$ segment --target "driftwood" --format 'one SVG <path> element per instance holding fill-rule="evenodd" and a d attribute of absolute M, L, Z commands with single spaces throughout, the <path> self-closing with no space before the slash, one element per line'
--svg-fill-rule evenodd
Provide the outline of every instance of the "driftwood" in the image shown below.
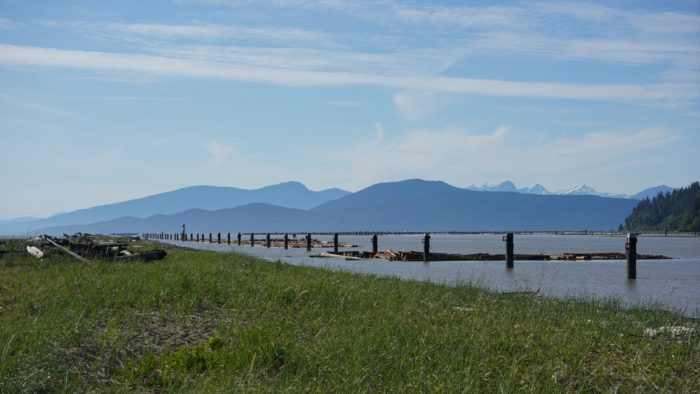
<path fill-rule="evenodd" d="M 332 253 L 330 252 L 322 252 L 316 255 L 310 257 L 317 257 L 338 258 L 343 258 L 346 260 L 357 260 L 373 258 L 369 252 L 347 251 L 345 252 Z"/>
<path fill-rule="evenodd" d="M 53 247 L 70 256 L 82 262 L 90 262 L 87 257 L 117 261 L 140 261 L 145 262 L 163 259 L 168 254 L 163 250 L 155 250 L 138 253 L 130 253 L 127 248 L 129 244 L 116 239 L 100 239 L 87 234 L 78 233 L 71 236 L 57 237 L 56 238 L 46 235 L 42 236 L 32 241 L 38 246 L 42 246 L 49 249 Z"/>
<path fill-rule="evenodd" d="M 67 248 L 60 245 L 48 237 L 43 237 L 43 239 L 44 239 L 57 248 L 63 252 L 76 259 L 82 262 L 88 263 L 91 262 L 87 259 L 73 252 Z"/>

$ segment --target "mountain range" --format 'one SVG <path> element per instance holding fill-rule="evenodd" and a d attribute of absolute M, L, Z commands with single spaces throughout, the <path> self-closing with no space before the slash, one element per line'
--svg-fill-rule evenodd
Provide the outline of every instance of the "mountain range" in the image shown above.
<path fill-rule="evenodd" d="M 409 180 L 399 182 L 380 183 L 354 193 L 339 189 L 312 191 L 299 182 L 287 182 L 251 190 L 232 187 L 193 186 L 131 200 L 58 214 L 45 219 L 27 218 L 0 221 L 0 234 L 54 233 L 82 231 L 92 233 L 177 231 L 183 223 L 195 232 L 232 231 L 234 227 L 243 232 L 256 231 L 353 231 L 361 230 L 402 231 L 557 230 L 586 229 L 604 230 L 618 228 L 639 200 L 672 189 L 667 186 L 649 188 L 631 197 L 600 193 L 585 184 L 551 193 L 540 184 L 519 190 L 510 180 L 491 186 L 459 188 L 437 181 Z"/>
<path fill-rule="evenodd" d="M 657 186 L 645 189 L 638 193 L 632 195 L 626 194 L 619 194 L 600 192 L 585 184 L 580 184 L 572 187 L 561 189 L 555 192 L 551 192 L 539 183 L 530 188 L 517 188 L 512 181 L 507 180 L 497 184 L 486 184 L 479 186 L 472 185 L 466 189 L 477 191 L 487 191 L 514 192 L 528 194 L 548 195 L 552 194 L 561 195 L 592 195 L 604 197 L 623 198 L 627 198 L 639 200 L 646 198 L 651 198 L 655 196 L 659 193 L 667 193 L 674 189 L 665 185 Z"/>
<path fill-rule="evenodd" d="M 608 230 L 617 228 L 637 204 L 637 200 L 583 195 L 541 195 L 510 192 L 485 192 L 458 188 L 439 181 L 414 180 L 380 183 L 354 193 L 330 200 L 310 209 L 285 207 L 259 202 L 217 210 L 191 209 L 173 214 L 158 214 L 143 218 L 130 216 L 89 224 L 55 226 L 39 230 L 48 233 L 70 233 L 78 231 L 94 233 L 131 232 L 178 232 L 185 223 L 189 232 L 199 233 L 220 232 L 320 232 L 343 231 L 449 231 L 560 230 Z"/>
<path fill-rule="evenodd" d="M 54 215 L 44 219 L 24 218 L 0 222 L 0 234 L 21 234 L 27 232 L 33 233 L 35 229 L 68 225 L 81 225 L 105 221 L 123 217 L 143 218 L 159 214 L 173 214 L 192 209 L 213 210 L 228 208 L 254 203 L 265 203 L 290 208 L 309 209 L 328 201 L 347 195 L 351 192 L 335 188 L 318 191 L 312 191 L 299 182 L 292 181 L 250 190 L 233 187 L 203 186 L 193 186 L 117 203 L 102 205 Z"/>

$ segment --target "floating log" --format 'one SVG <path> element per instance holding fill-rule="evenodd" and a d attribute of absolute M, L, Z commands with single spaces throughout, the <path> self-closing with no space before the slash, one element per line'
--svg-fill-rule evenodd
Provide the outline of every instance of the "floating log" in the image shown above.
<path fill-rule="evenodd" d="M 342 251 L 335 253 L 324 252 L 310 257 L 343 257 L 347 259 L 382 259 L 390 261 L 424 261 L 424 253 L 416 251 L 403 251 L 395 252 L 389 249 L 385 251 L 376 253 L 364 251 Z M 625 253 L 608 252 L 598 253 L 572 253 L 550 254 L 514 254 L 514 260 L 533 261 L 578 261 L 601 260 L 625 260 Z M 470 254 L 435 253 L 430 253 L 430 261 L 502 261 L 507 257 L 503 254 L 478 253 Z M 670 259 L 670 257 L 659 255 L 637 255 L 638 259 L 652 260 Z"/>
<path fill-rule="evenodd" d="M 572 253 L 550 254 L 514 254 L 514 260 L 545 261 L 554 261 L 563 260 L 572 261 L 595 260 L 626 260 L 626 253 L 608 252 L 597 252 L 595 253 Z M 507 257 L 503 254 L 478 253 L 471 254 L 430 253 L 430 261 L 502 261 Z M 399 252 L 388 251 L 378 253 L 373 257 L 393 261 L 424 261 L 424 253 L 416 251 Z M 643 259 L 647 260 L 654 259 L 670 259 L 670 257 L 659 255 L 637 255 L 637 259 Z"/>
<path fill-rule="evenodd" d="M 342 258 L 346 260 L 359 260 L 369 258 L 372 258 L 368 256 L 366 257 L 360 256 L 360 252 L 342 252 L 336 253 L 322 252 L 316 255 L 310 257 Z M 367 253 L 369 252 L 364 252 Z"/>

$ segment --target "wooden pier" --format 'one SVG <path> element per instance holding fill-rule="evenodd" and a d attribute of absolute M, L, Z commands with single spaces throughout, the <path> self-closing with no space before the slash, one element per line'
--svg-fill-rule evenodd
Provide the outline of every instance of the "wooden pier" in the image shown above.
<path fill-rule="evenodd" d="M 527 261 L 577 261 L 600 260 L 626 260 L 626 254 L 614 252 L 602 252 L 600 253 L 570 253 L 548 254 L 513 254 L 514 260 Z M 391 249 L 374 254 L 366 251 L 344 251 L 336 253 L 326 252 L 313 257 L 348 257 L 364 259 L 382 259 L 390 261 L 424 261 L 424 253 L 417 251 L 392 251 Z M 503 261 L 507 258 L 505 254 L 476 253 L 472 254 L 440 253 L 435 253 L 431 252 L 429 255 L 429 261 Z M 670 259 L 670 257 L 659 255 L 637 255 L 637 260 L 649 260 Z"/>

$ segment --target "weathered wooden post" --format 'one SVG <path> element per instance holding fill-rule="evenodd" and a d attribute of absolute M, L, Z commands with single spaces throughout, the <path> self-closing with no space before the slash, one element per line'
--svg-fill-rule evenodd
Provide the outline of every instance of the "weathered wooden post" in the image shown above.
<path fill-rule="evenodd" d="M 627 235 L 626 249 L 627 271 L 627 278 L 632 280 L 636 279 L 636 272 L 637 250 L 637 236 L 629 232 Z"/>
<path fill-rule="evenodd" d="M 333 253 L 337 254 L 339 250 L 339 244 L 338 239 L 339 235 L 338 233 L 334 233 L 333 238 L 333 248 L 334 252 Z"/>
<path fill-rule="evenodd" d="M 221 244 L 221 233 L 219 233 L 221 232 L 217 233 L 217 243 L 220 244 Z"/>
<path fill-rule="evenodd" d="M 231 232 L 227 233 L 227 244 L 230 245 L 231 243 L 231 235 L 230 233 Z"/>
<path fill-rule="evenodd" d="M 514 266 L 514 240 L 513 233 L 507 233 L 504 239 L 506 243 L 506 268 L 511 270 Z"/>
<path fill-rule="evenodd" d="M 196 242 L 200 242 L 200 237 L 198 232 L 196 235 Z"/>
<path fill-rule="evenodd" d="M 430 255 L 430 241 L 431 237 L 429 233 L 425 233 L 424 236 L 423 242 L 424 250 L 424 262 L 429 262 L 430 258 L 429 253 Z"/>
<path fill-rule="evenodd" d="M 289 240 L 288 235 L 286 232 L 284 235 L 284 248 L 285 250 L 288 249 L 288 242 Z"/>
<path fill-rule="evenodd" d="M 271 236 L 269 232 L 266 236 L 266 247 L 269 248 L 271 247 Z"/>
<path fill-rule="evenodd" d="M 312 248 L 312 242 L 311 235 L 310 233 L 306 235 L 306 248 L 307 252 L 310 252 Z"/>
<path fill-rule="evenodd" d="M 209 242 L 211 245 L 212 241 L 212 234 L 210 231 L 209 236 Z"/>
<path fill-rule="evenodd" d="M 201 242 L 205 242 L 205 235 L 203 232 L 201 235 Z"/>
<path fill-rule="evenodd" d="M 252 248 L 254 245 L 255 240 L 254 237 L 254 233 L 251 232 L 250 237 L 250 242 Z"/>
<path fill-rule="evenodd" d="M 371 240 L 372 244 L 372 251 L 373 255 L 376 255 L 378 252 L 378 236 L 375 232 L 375 235 L 374 233 Z"/>
<path fill-rule="evenodd" d="M 190 241 L 191 243 L 194 239 L 193 235 L 191 232 L 189 237 Z"/>
<path fill-rule="evenodd" d="M 237 242 L 238 246 L 241 246 L 242 241 L 241 243 L 242 236 L 240 232 L 238 233 L 237 234 Z"/>

